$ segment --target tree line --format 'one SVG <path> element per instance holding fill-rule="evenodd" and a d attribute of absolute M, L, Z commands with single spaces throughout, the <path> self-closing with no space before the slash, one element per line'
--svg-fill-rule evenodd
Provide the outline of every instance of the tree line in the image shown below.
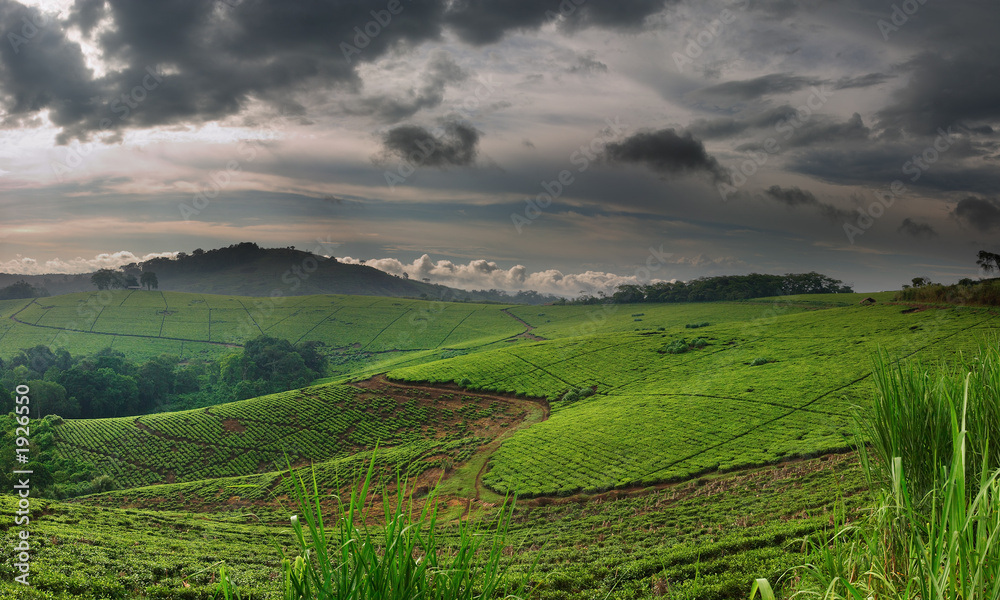
<path fill-rule="evenodd" d="M 262 336 L 247 342 L 242 351 L 228 355 L 217 361 L 183 361 L 177 356 L 164 355 L 140 362 L 133 361 L 120 352 L 107 348 L 85 356 L 73 356 L 63 348 L 53 350 L 43 344 L 22 350 L 6 360 L 0 360 L 0 415 L 13 410 L 13 391 L 17 385 L 26 384 L 32 391 L 32 419 L 54 414 L 66 418 L 96 418 L 128 416 L 201 407 L 303 387 L 326 374 L 327 357 L 319 351 L 321 342 L 308 342 L 295 345 L 286 340 Z"/>
<path fill-rule="evenodd" d="M 853 289 L 839 280 L 814 272 L 809 273 L 778 275 L 758 274 L 704 277 L 689 281 L 657 282 L 644 285 L 627 284 L 618 286 L 610 296 L 600 293 L 596 296 L 585 295 L 573 300 L 560 302 L 556 304 L 641 303 L 662 303 L 728 301 L 783 295 L 853 293 Z"/>

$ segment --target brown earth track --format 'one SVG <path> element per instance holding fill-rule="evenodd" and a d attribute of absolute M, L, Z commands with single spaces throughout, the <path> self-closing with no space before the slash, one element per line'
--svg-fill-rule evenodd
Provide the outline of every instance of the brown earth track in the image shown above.
<path fill-rule="evenodd" d="M 355 387 L 366 390 L 382 390 L 386 387 L 396 387 L 400 389 L 414 389 L 434 393 L 460 393 L 464 395 L 506 402 L 527 410 L 534 407 L 541 407 L 543 412 L 542 421 L 549 419 L 551 409 L 547 400 L 543 398 L 536 399 L 518 398 L 513 394 L 470 392 L 464 390 L 455 384 L 413 384 L 388 380 L 383 373 L 369 379 L 351 384 Z M 486 459 L 476 475 L 474 483 L 475 495 L 474 500 L 479 502 L 482 492 L 482 478 L 488 469 L 489 461 Z M 484 453 L 491 454 L 497 450 L 502 442 L 502 434 L 478 450 L 477 454 Z"/>
<path fill-rule="evenodd" d="M 535 341 L 544 341 L 548 339 L 530 333 L 536 328 L 510 312 L 510 309 L 502 309 L 501 311 L 525 326 L 526 331 L 520 334 L 511 337 L 508 341 L 518 338 L 523 338 Z"/>

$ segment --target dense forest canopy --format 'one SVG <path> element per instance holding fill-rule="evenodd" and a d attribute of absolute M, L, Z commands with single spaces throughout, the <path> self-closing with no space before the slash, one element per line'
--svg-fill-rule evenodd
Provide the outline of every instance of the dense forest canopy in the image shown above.
<path fill-rule="evenodd" d="M 852 288 L 841 281 L 815 272 L 810 273 L 778 275 L 759 274 L 705 277 L 689 281 L 659 282 L 642 285 L 621 285 L 609 296 L 583 296 L 571 302 L 579 304 L 593 304 L 607 302 L 619 304 L 630 303 L 659 303 L 729 301 L 784 295 L 839 293 L 853 293 Z"/>

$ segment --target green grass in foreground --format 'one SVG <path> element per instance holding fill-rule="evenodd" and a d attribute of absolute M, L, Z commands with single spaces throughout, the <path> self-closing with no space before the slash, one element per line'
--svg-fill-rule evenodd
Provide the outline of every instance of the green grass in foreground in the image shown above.
<path fill-rule="evenodd" d="M 1000 419 L 1000 352 L 995 340 L 977 354 L 964 358 L 958 366 L 930 369 L 914 363 L 899 366 L 880 354 L 874 366 L 877 392 L 873 410 L 861 419 L 858 427 L 871 442 L 871 450 L 861 449 L 866 478 L 873 484 L 876 500 L 866 517 L 855 524 L 840 527 L 832 539 L 829 533 L 815 536 L 811 544 L 817 559 L 796 570 L 801 578 L 797 591 L 827 600 L 971 600 L 1000 598 L 1000 452 L 995 442 Z"/>

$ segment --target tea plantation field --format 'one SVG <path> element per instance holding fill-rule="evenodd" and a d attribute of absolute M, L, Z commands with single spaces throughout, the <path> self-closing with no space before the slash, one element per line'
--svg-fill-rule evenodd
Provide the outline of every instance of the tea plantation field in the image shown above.
<path fill-rule="evenodd" d="M 391 396 L 349 386 L 329 384 L 191 411 L 109 419 L 67 420 L 55 428 L 58 452 L 90 461 L 123 488 L 241 476 L 285 469 L 285 456 L 294 464 L 360 457 L 339 464 L 354 464 L 378 445 L 392 448 L 393 463 L 407 467 L 410 476 L 439 465 L 445 457 L 454 462 L 464 462 L 478 446 L 524 419 L 524 409 L 514 402 L 474 395 L 409 390 L 408 396 Z"/>
<path fill-rule="evenodd" d="M 90 353 L 109 346 L 133 358 L 147 359 L 166 352 L 185 358 L 193 356 L 215 356 L 229 352 L 227 346 L 241 345 L 245 340 L 266 334 L 296 342 L 317 340 L 333 348 L 351 349 L 367 353 L 403 353 L 440 348 L 468 348 L 502 340 L 522 333 L 525 327 L 502 310 L 503 306 L 359 296 L 312 296 L 256 298 L 150 291 L 115 290 L 26 300 L 0 301 L 0 356 L 8 356 L 20 349 L 40 344 L 67 348 L 73 355 Z"/>
<path fill-rule="evenodd" d="M 36 592 L 10 592 L 12 598 L 207 598 L 218 561 L 225 560 L 243 586 L 262 598 L 275 597 L 279 559 L 269 540 L 287 544 L 287 482 L 280 470 L 286 454 L 297 465 L 315 464 L 321 488 L 331 493 L 350 480 L 375 448 L 384 473 L 398 468 L 424 488 L 441 478 L 449 517 L 488 513 L 507 492 L 520 495 L 513 542 L 505 558 L 516 572 L 538 558 L 538 599 L 675 597 L 709 599 L 745 597 L 754 576 L 776 578 L 787 568 L 802 561 L 800 537 L 832 524 L 836 505 L 850 512 L 868 499 L 851 447 L 852 415 L 872 399 L 871 358 L 877 352 L 935 363 L 997 340 L 1000 315 L 987 308 L 913 306 L 886 302 L 890 294 L 877 294 L 874 307 L 857 304 L 865 295 L 802 296 L 715 303 L 572 306 L 503 306 L 344 296 L 294 297 L 272 307 L 260 299 L 157 292 L 117 292 L 107 295 L 90 294 L 0 302 L 0 356 L 39 343 L 64 346 L 75 354 L 110 346 L 133 356 L 215 356 L 261 332 L 293 341 L 316 339 L 353 357 L 338 364 L 328 380 L 300 390 L 183 412 L 97 420 L 65 420 L 54 429 L 58 452 L 91 461 L 116 481 L 119 489 L 66 502 L 48 502 L 33 523 L 39 536 L 37 563 L 44 572 Z M 14 588 L 8 560 L 0 568 L 0 596 Z M 3 551 L 9 559 L 13 529 L 7 528 Z"/>
<path fill-rule="evenodd" d="M 504 561 L 513 573 L 523 572 L 537 559 L 535 597 L 541 600 L 593 597 L 615 599 L 653 597 L 667 588 L 685 598 L 743 598 L 749 581 L 756 576 L 776 577 L 805 559 L 797 539 L 829 525 L 836 510 L 856 510 L 868 500 L 853 456 L 844 455 L 707 478 L 644 492 L 518 503 Z M 280 598 L 280 548 L 287 553 L 295 547 L 287 518 L 292 509 L 235 514 L 150 511 L 135 507 L 84 505 L 38 500 L 32 531 L 34 576 L 31 589 L 12 582 L 15 528 L 5 524 L 0 543 L 0 597 L 16 599 L 62 598 L 127 599 L 142 598 L 207 600 L 214 593 L 219 563 L 224 560 L 245 598 Z M 0 510 L 13 513 L 15 499 L 0 495 Z"/>
<path fill-rule="evenodd" d="M 851 406 L 864 404 L 870 396 L 870 356 L 881 349 L 895 356 L 917 356 L 928 360 L 945 359 L 961 350 L 974 348 L 981 335 L 996 331 L 998 316 L 984 309 L 916 310 L 894 305 L 854 306 L 813 310 L 765 310 L 760 305 L 720 305 L 689 307 L 680 319 L 646 309 L 628 314 L 645 325 L 624 333 L 620 315 L 605 319 L 609 329 L 620 331 L 540 342 L 389 371 L 389 378 L 408 381 L 455 382 L 466 380 L 469 388 L 522 393 L 551 399 L 554 411 L 550 420 L 516 434 L 495 453 L 484 482 L 497 491 L 533 495 L 570 494 L 682 479 L 711 471 L 750 467 L 790 457 L 842 450 L 850 445 Z M 548 323 L 549 333 L 570 330 L 589 317 L 574 306 L 569 315 L 550 307 L 511 310 L 527 322 Z M 686 320 L 702 323 L 710 324 L 693 329 L 679 323 Z M 697 336 L 705 341 L 701 348 L 688 344 Z M 681 339 L 684 352 L 671 353 Z M 589 388 L 591 395 L 566 392 Z"/>

